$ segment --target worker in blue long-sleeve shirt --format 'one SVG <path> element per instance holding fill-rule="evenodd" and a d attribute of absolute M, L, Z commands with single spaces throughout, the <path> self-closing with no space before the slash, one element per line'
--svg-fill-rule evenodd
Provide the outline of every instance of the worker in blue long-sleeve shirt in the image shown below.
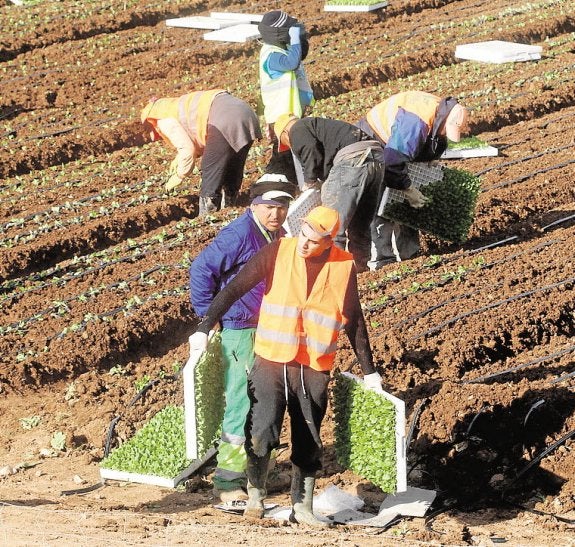
<path fill-rule="evenodd" d="M 290 180 L 299 180 L 301 186 L 303 179 L 299 176 L 291 152 L 278 153 L 278 143 L 274 128 L 275 121 L 282 114 L 292 113 L 300 117 L 306 114 L 306 109 L 314 104 L 313 91 L 308 81 L 303 63 L 309 49 L 309 45 L 303 25 L 282 10 L 274 10 L 265 14 L 258 26 L 263 45 L 260 52 L 259 69 L 260 91 L 267 136 L 272 143 L 272 157 L 266 169 L 266 173 L 282 173 Z"/>

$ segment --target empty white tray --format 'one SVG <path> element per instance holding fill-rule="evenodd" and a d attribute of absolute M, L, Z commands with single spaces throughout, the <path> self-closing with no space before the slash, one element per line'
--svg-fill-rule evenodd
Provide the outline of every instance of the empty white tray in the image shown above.
<path fill-rule="evenodd" d="M 541 58 L 542 47 L 538 46 L 494 40 L 490 41 L 466 44 L 456 46 L 455 55 L 456 58 L 479 61 L 490 63 L 498 63 L 522 61 L 536 60 Z"/>
<path fill-rule="evenodd" d="M 250 23 L 259 22 L 263 19 L 263 15 L 257 14 L 246 13 L 230 12 L 210 12 L 210 16 L 214 18 L 220 19 L 233 20 L 239 23 Z"/>
<path fill-rule="evenodd" d="M 243 23 L 206 33 L 204 35 L 204 39 L 208 40 L 230 42 L 246 42 L 261 37 L 256 24 Z"/>
<path fill-rule="evenodd" d="M 188 17 L 184 17 L 166 20 L 166 26 L 173 27 L 193 28 L 200 29 L 208 29 L 217 30 L 238 24 L 242 21 L 236 21 L 229 19 L 222 19 L 204 16 L 190 16 Z"/>

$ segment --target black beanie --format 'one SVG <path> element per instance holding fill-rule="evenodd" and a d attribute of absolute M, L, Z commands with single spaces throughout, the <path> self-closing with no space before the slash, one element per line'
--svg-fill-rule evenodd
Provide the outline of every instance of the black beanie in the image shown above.
<path fill-rule="evenodd" d="M 284 28 L 292 26 L 297 21 L 291 17 L 285 12 L 281 10 L 273 10 L 265 14 L 262 19 L 261 24 L 269 27 L 280 28 Z"/>
<path fill-rule="evenodd" d="M 266 13 L 263 17 L 262 20 L 258 25 L 258 30 L 264 43 L 275 45 L 285 50 L 290 41 L 289 36 L 289 28 L 297 24 L 297 20 L 281 10 L 274 10 Z"/>

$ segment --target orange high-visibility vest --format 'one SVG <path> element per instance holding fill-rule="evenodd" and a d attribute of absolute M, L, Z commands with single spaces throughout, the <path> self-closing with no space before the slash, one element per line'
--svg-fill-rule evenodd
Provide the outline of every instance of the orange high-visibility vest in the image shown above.
<path fill-rule="evenodd" d="M 425 92 L 419 91 L 407 91 L 395 94 L 375 106 L 367 113 L 366 118 L 370 126 L 380 138 L 383 142 L 387 143 L 391 135 L 393 125 L 399 108 L 414 113 L 430 127 L 432 128 L 438 106 L 441 101 L 441 97 Z"/>
<path fill-rule="evenodd" d="M 158 99 L 144 108 L 141 115 L 142 122 L 147 121 L 153 126 L 155 131 L 168 143 L 172 144 L 166 136 L 161 133 L 156 124 L 158 119 L 173 118 L 177 119 L 184 128 L 192 140 L 198 155 L 202 155 L 206 142 L 208 116 L 213 100 L 217 95 L 227 91 L 220 89 L 192 92 L 180 97 Z"/>
<path fill-rule="evenodd" d="M 351 254 L 335 246 L 331 247 L 328 260 L 320 271 L 309 296 L 307 296 L 307 279 L 305 259 L 296 253 L 297 238 L 283 238 L 280 243 L 274 269 L 273 282 L 269 292 L 264 295 L 260 311 L 260 316 L 256 332 L 254 350 L 256 354 L 269 361 L 284 363 L 295 361 L 319 371 L 328 371 L 333 367 L 339 332 L 347 322 L 343 308 L 344 300 L 353 265 L 353 258 Z"/>

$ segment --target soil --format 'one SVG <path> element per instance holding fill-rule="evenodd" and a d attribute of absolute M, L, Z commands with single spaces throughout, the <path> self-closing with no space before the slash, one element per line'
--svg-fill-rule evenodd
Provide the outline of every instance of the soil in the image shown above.
<path fill-rule="evenodd" d="M 575 7 L 572 1 L 546 0 L 534 6 L 511 0 L 399 0 L 369 15 L 323 13 L 321 1 L 287 2 L 281 6 L 304 22 L 311 38 L 306 68 L 318 100 L 315 112 L 353 122 L 385 95 L 406 86 L 459 97 L 472 110 L 471 132 L 499 149 L 499 157 L 451 160 L 448 165 L 481 176 L 482 190 L 468 240 L 460 246 L 422 235 L 422 255 L 358 277 L 374 353 L 389 391 L 407 402 L 409 485 L 436 490 L 438 496 L 427 518 L 404 518 L 384 530 L 347 526 L 321 531 L 275 522 L 251 522 L 213 508 L 209 463 L 177 490 L 112 481 L 100 486 L 99 463 L 105 452 L 127 439 L 164 405 L 182 403 L 181 369 L 188 355 L 187 339 L 197 322 L 187 297 L 188 265 L 223 225 L 244 211 L 248 186 L 257 179 L 271 152 L 266 139 L 252 147 L 239 206 L 197 219 L 199 176 L 194 175 L 181 190 L 168 195 L 161 189 L 172 153 L 160 144 L 147 142 L 138 113 L 150 96 L 177 96 L 191 89 L 224 87 L 256 106 L 258 43 L 233 44 L 203 41 L 201 30 L 167 28 L 164 19 L 220 11 L 264 12 L 278 7 L 276 2 L 234 3 L 226 0 L 110 3 L 49 0 L 23 7 L 7 2 L 0 7 L 2 80 L 0 84 L 0 300 L 1 304 L 0 431 L 0 543 L 14 545 L 66 544 L 341 545 L 575 545 L 575 377 L 574 231 Z M 495 39 L 543 45 L 541 61 L 498 65 L 460 62 L 454 58 L 454 43 Z M 367 511 L 376 512 L 385 494 L 336 462 L 331 407 L 324 426 L 325 463 L 317 482 L 318 491 L 332 483 L 365 499 Z M 341 337 L 337 369 L 358 372 L 348 340 Z M 50 448 L 54 432 L 65 433 L 65 450 Z M 288 449 L 279 456 L 279 470 L 290 472 Z M 269 498 L 283 505 L 290 503 L 287 490 Z"/>

